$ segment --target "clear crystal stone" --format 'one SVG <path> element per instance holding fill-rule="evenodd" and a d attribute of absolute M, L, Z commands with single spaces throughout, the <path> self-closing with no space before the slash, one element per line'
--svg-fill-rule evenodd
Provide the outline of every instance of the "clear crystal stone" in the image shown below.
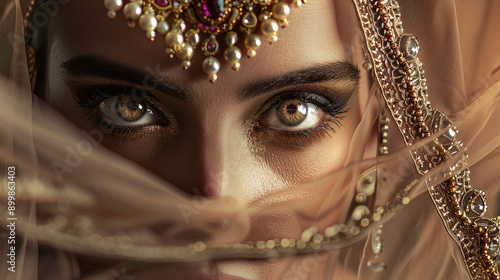
<path fill-rule="evenodd" d="M 256 16 L 254 14 L 250 13 L 246 13 L 244 16 L 242 21 L 245 26 L 253 26 L 256 22 Z"/>
<path fill-rule="evenodd" d="M 484 210 L 484 205 L 485 207 L 484 201 L 482 197 L 478 195 L 472 200 L 472 204 L 470 206 L 471 210 L 478 214 L 483 212 Z"/>
<path fill-rule="evenodd" d="M 486 202 L 484 198 L 482 193 L 478 190 L 474 189 L 467 192 L 462 199 L 462 207 L 465 211 L 467 216 L 472 219 L 477 218 L 484 214 L 485 211 L 486 213 Z"/>
<path fill-rule="evenodd" d="M 410 38 L 408 52 L 408 54 L 415 57 L 418 53 L 419 47 L 418 48 L 418 44 L 415 39 L 416 38 Z"/>
<path fill-rule="evenodd" d="M 418 42 L 414 36 L 409 34 L 403 34 L 401 37 L 400 41 L 400 45 L 405 54 L 410 58 L 415 58 L 418 53 L 419 47 Z"/>

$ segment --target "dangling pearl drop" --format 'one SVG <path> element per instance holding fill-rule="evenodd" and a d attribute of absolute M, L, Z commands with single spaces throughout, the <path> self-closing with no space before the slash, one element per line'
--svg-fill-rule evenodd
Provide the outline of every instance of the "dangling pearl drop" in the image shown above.
<path fill-rule="evenodd" d="M 148 14 L 141 15 L 139 21 L 139 25 L 143 30 L 147 31 L 147 37 L 152 41 L 154 40 L 155 34 L 154 30 L 156 29 L 157 25 L 157 20 L 154 15 L 155 14 L 150 13 Z"/>
<path fill-rule="evenodd" d="M 192 45 L 186 42 L 184 43 L 182 43 L 182 44 L 179 51 L 176 54 L 177 58 L 183 60 L 183 68 L 187 70 L 190 66 L 191 65 L 190 61 L 194 53 L 194 49 Z"/>
<path fill-rule="evenodd" d="M 220 63 L 217 58 L 216 58 L 213 56 L 208 56 L 203 62 L 202 67 L 205 73 L 207 73 L 209 75 L 209 79 L 212 83 L 216 81 L 217 77 L 217 75 L 216 75 L 220 68 Z"/>
<path fill-rule="evenodd" d="M 279 29 L 279 27 L 278 23 L 275 19 L 269 18 L 270 19 L 266 19 L 261 25 L 261 30 L 263 34 L 267 37 L 270 43 L 273 43 L 277 41 L 277 37 L 276 35 Z"/>
<path fill-rule="evenodd" d="M 240 49 L 236 46 L 232 46 L 225 50 L 224 55 L 225 60 L 229 62 L 234 70 L 239 70 L 240 65 L 239 61 L 241 60 L 242 54 Z"/>
<path fill-rule="evenodd" d="M 122 0 L 105 0 L 104 2 L 105 6 L 108 10 L 108 12 L 107 14 L 109 18 L 115 18 L 116 16 L 116 11 L 120 10 L 122 8 L 123 4 Z"/>
<path fill-rule="evenodd" d="M 256 55 L 256 51 L 261 45 L 261 41 L 258 35 L 254 34 L 248 34 L 244 42 L 247 49 L 248 49 L 247 54 L 250 59 Z"/>

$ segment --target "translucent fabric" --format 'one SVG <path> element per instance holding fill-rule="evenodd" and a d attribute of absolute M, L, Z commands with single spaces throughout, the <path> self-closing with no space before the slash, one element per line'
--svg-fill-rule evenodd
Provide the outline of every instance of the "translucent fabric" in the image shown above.
<path fill-rule="evenodd" d="M 343 168 L 292 189 L 279 190 L 250 204 L 244 204 L 236 197 L 207 198 L 187 195 L 161 178 L 101 146 L 102 130 L 82 131 L 37 97 L 31 93 L 23 35 L 23 14 L 18 0 L 7 0 L 0 4 L 1 61 L 0 102 L 2 176 L 0 212 L 3 220 L 1 230 L 1 279 L 130 279 L 210 279 L 193 272 L 199 267 L 216 263 L 230 266 L 234 260 L 244 260 L 253 266 L 275 268 L 254 274 L 254 279 L 465 279 L 469 277 L 459 248 L 449 236 L 426 189 L 446 179 L 442 172 L 450 165 L 442 165 L 421 176 L 416 170 L 409 151 L 424 145 L 426 140 L 407 148 L 380 94 L 379 85 L 368 70 L 361 70 L 362 81 L 353 97 L 361 109 L 362 115 L 351 140 L 345 147 L 349 152 Z M 452 120 L 468 156 L 465 167 L 470 167 L 472 185 L 484 191 L 488 202 L 488 217 L 500 214 L 497 188 L 500 178 L 500 41 L 498 34 L 500 5 L 497 1 L 428 1 L 399 1 L 405 32 L 417 36 L 420 46 L 419 55 L 426 73 L 430 102 Z M 345 50 L 360 67 L 365 63 L 364 39 L 355 5 L 348 0 L 335 2 Z M 358 227 L 349 227 L 353 220 L 362 220 L 352 208 L 359 193 L 368 193 L 372 202 L 367 211 L 379 213 L 380 218 Z M 370 140 L 378 129 L 381 113 L 389 117 L 388 154 L 382 156 Z M 9 166 L 15 166 L 15 214 L 10 214 L 8 206 Z M 5 225 L 15 221 L 15 272 L 8 270 L 11 264 L 9 236 L 13 230 Z M 365 192 L 362 185 L 369 171 L 378 170 L 374 190 Z M 231 170 L 232 181 L 243 183 L 247 178 L 237 170 Z M 88 259 L 99 260 L 100 266 L 88 268 L 83 265 Z M 382 239 L 382 252 L 377 250 L 378 238 Z M 436 138 L 448 131 L 443 131 L 432 136 Z M 211 279 L 220 279 L 215 271 Z"/>

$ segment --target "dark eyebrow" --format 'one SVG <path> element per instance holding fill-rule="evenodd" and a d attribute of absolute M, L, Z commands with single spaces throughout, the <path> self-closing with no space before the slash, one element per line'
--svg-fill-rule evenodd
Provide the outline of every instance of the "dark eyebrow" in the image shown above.
<path fill-rule="evenodd" d="M 347 88 L 346 91 L 350 89 L 352 91 L 357 85 L 359 81 L 359 69 L 352 64 L 347 62 L 339 61 L 341 62 L 335 62 L 317 65 L 312 67 L 294 71 L 247 86 L 243 92 L 243 99 L 247 99 L 263 93 L 279 89 L 284 87 L 302 85 L 314 83 L 331 82 L 337 83 L 339 87 Z"/>
<path fill-rule="evenodd" d="M 81 55 L 61 63 L 61 67 L 66 75 L 81 76 L 85 76 L 99 78 L 105 78 L 134 83 L 139 85 L 143 85 L 146 77 L 148 77 L 148 82 L 156 86 L 151 89 L 161 91 L 172 95 L 181 99 L 186 99 L 188 90 L 184 86 L 167 81 L 162 77 L 156 73 L 149 71 L 142 71 L 109 59 L 105 57 L 93 55 Z M 246 86 L 243 91 L 242 99 L 248 99 L 257 95 L 289 86 L 303 85 L 312 83 L 333 82 L 347 91 L 352 91 L 359 81 L 359 69 L 350 63 L 341 61 L 317 65 L 312 67 L 294 71 Z"/>
<path fill-rule="evenodd" d="M 60 64 L 60 66 L 65 74 L 75 76 L 85 76 L 99 78 L 105 78 L 134 83 L 138 85 L 145 85 L 146 77 L 148 82 L 146 83 L 156 85 L 153 87 L 144 86 L 147 88 L 154 90 L 158 90 L 172 95 L 181 99 L 185 99 L 187 91 L 183 86 L 175 84 L 171 82 L 167 82 L 162 76 L 155 72 L 146 70 L 142 71 L 134 68 L 111 60 L 102 56 L 88 55 L 82 55 L 71 59 Z"/>

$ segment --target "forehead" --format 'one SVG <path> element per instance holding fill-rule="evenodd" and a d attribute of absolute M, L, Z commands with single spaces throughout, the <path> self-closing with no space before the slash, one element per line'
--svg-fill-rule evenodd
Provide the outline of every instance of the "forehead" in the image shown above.
<path fill-rule="evenodd" d="M 263 45 L 257 51 L 257 55 L 249 60 L 245 55 L 240 62 L 241 66 L 239 71 L 234 71 L 222 56 L 224 47 L 217 56 L 221 64 L 217 82 L 213 85 L 208 82 L 207 75 L 200 69 L 204 56 L 198 48 L 192 60 L 192 66 L 187 70 L 182 69 L 180 59 L 170 59 L 165 52 L 166 47 L 163 36 L 159 35 L 153 43 L 146 38 L 146 32 L 139 27 L 129 28 L 121 10 L 115 19 L 109 19 L 106 15 L 107 10 L 101 0 L 77 1 L 73 0 L 61 8 L 60 13 L 52 19 L 49 25 L 49 67 L 58 67 L 57 64 L 79 56 L 88 55 L 97 55 L 146 72 L 155 71 L 170 80 L 186 86 L 193 92 L 202 92 L 213 91 L 220 95 L 240 91 L 244 86 L 260 80 L 324 63 L 345 60 L 344 48 L 340 38 L 337 26 L 337 19 L 333 0 L 311 0 L 300 8 L 292 8 L 289 18 L 290 25 L 278 32 L 278 41 L 272 45 L 267 43 L 267 39 L 261 35 Z M 219 41 L 223 47 L 223 36 L 219 36 Z M 240 47 L 245 54 L 245 49 L 240 40 Z"/>

